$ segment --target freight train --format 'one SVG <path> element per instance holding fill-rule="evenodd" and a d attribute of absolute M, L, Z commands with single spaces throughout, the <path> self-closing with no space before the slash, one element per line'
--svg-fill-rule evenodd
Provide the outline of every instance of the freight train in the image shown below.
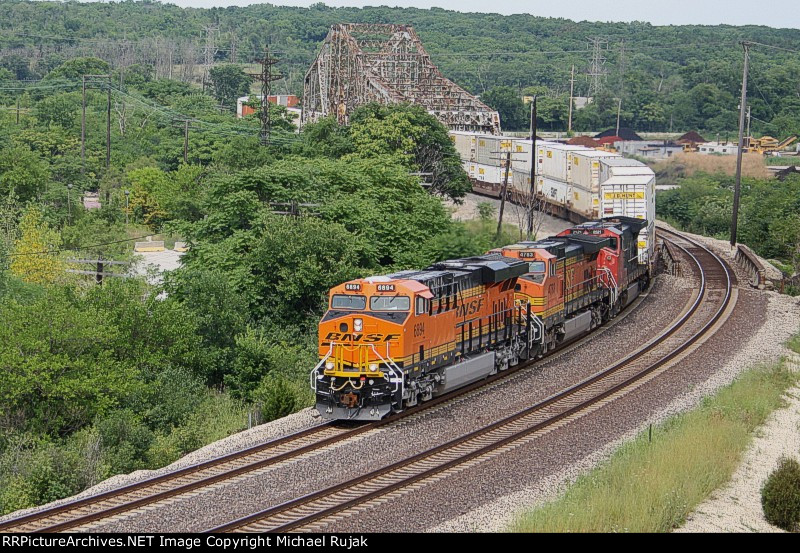
<path fill-rule="evenodd" d="M 377 420 L 477 381 L 549 351 L 613 318 L 647 286 L 652 272 L 652 252 L 639 251 L 639 234 L 650 222 L 638 218 L 614 217 L 580 224 L 553 237 L 514 244 L 474 257 L 442 261 L 422 270 L 408 270 L 346 282 L 330 290 L 328 308 L 319 325 L 319 361 L 310 374 L 318 411 L 324 419 Z"/>
<path fill-rule="evenodd" d="M 541 202 L 541 208 L 548 213 L 575 222 L 581 222 L 605 217 L 624 216 L 647 220 L 649 224 L 640 231 L 641 254 L 647 252 L 655 238 L 655 174 L 648 166 L 636 160 L 623 158 L 615 152 L 553 142 L 537 140 L 535 156 L 532 152 L 533 144 L 532 140 L 451 130 L 450 136 L 476 193 L 499 197 L 505 182 L 507 199 L 524 205 L 533 193 Z M 531 186 L 532 167 L 535 163 L 535 186 Z"/>

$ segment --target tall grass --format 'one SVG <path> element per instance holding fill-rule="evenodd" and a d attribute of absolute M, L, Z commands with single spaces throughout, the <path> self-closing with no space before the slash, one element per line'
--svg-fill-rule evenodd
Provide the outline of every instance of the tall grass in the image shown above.
<path fill-rule="evenodd" d="M 735 470 L 755 428 L 763 423 L 771 412 L 782 405 L 782 393 L 798 381 L 798 375 L 791 372 L 782 364 L 748 371 L 692 412 L 672 417 L 654 429 L 651 443 L 647 431 L 623 446 L 605 463 L 590 473 L 578 479 L 561 498 L 519 516 L 509 529 L 520 532 L 666 532 L 682 524 L 689 513 L 715 489 L 727 481 Z"/>
<path fill-rule="evenodd" d="M 654 170 L 660 174 L 671 174 L 680 173 L 674 176 L 692 176 L 698 173 L 716 174 L 720 173 L 730 176 L 735 175 L 736 167 L 736 155 L 710 155 L 695 153 L 678 153 L 667 160 L 654 164 Z M 768 178 L 770 173 L 766 166 L 765 159 L 762 155 L 755 153 L 747 153 L 743 155 L 742 172 L 744 177 Z"/>
<path fill-rule="evenodd" d="M 800 157 L 793 156 L 791 157 L 785 157 L 787 156 L 779 157 L 774 156 L 766 158 L 766 164 L 769 166 L 800 166 Z"/>

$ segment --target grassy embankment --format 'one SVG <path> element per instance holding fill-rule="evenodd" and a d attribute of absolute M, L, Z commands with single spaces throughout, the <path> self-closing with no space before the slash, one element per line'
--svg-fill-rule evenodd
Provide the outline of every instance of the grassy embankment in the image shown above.
<path fill-rule="evenodd" d="M 688 514 L 714 490 L 729 480 L 751 440 L 753 431 L 764 422 L 770 413 L 783 405 L 783 393 L 800 380 L 800 375 L 790 372 L 782 362 L 772 365 L 748 370 L 731 384 L 703 402 L 697 409 L 671 418 L 653 429 L 651 443 L 646 431 L 616 451 L 608 461 L 575 482 L 562 497 L 519 516 L 510 529 L 514 531 L 531 532 L 666 532 L 682 524 Z M 796 336 L 787 345 L 800 354 L 800 336 Z"/>
<path fill-rule="evenodd" d="M 767 166 L 800 166 L 800 157 L 793 157 L 767 157 L 766 162 Z"/>

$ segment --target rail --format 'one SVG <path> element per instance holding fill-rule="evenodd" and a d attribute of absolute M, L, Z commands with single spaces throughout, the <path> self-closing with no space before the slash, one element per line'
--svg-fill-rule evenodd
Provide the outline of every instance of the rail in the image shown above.
<path fill-rule="evenodd" d="M 0 523 L 0 531 L 61 531 L 75 528 L 122 513 L 158 503 L 185 493 L 223 482 L 236 476 L 289 461 L 309 452 L 333 446 L 343 439 L 371 431 L 385 425 L 391 425 L 399 419 L 387 418 L 379 422 L 354 428 L 337 428 L 330 425 L 321 425 L 238 452 L 141 482 L 136 483 L 95 496 L 71 502 Z M 471 392 L 502 378 L 515 371 L 509 371 L 494 376 L 433 400 L 421 406 L 407 410 L 404 414 L 408 415 L 430 408 Z M 330 352 L 317 367 L 323 366 Z M 523 368 L 529 364 L 522 364 L 515 369 Z M 562 354 L 569 352 L 569 347 Z"/>
<path fill-rule="evenodd" d="M 450 441 L 397 462 L 315 492 L 310 493 L 214 528 L 211 532 L 253 531 L 286 532 L 316 524 L 311 530 L 328 529 L 317 525 L 332 517 L 343 517 L 347 510 L 358 509 L 362 512 L 372 501 L 372 506 L 386 502 L 386 496 L 404 489 L 410 494 L 419 483 L 452 471 L 463 470 L 470 462 L 478 461 L 515 444 L 560 422 L 566 420 L 626 391 L 660 371 L 712 331 L 729 309 L 735 277 L 723 261 L 703 245 L 681 236 L 690 246 L 675 245 L 696 262 L 700 278 L 699 289 L 691 307 L 660 336 L 624 359 L 575 385 L 513 415 Z M 700 306 L 710 302 L 715 308 L 709 318 L 702 317 L 702 328 L 695 330 L 689 327 L 689 337 L 668 342 L 685 324 L 701 313 Z M 666 347 L 664 354 L 658 350 L 658 346 Z"/>

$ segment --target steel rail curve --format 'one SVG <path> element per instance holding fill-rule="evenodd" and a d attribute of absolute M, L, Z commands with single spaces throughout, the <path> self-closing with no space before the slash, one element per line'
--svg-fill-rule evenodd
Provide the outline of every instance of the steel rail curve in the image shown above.
<path fill-rule="evenodd" d="M 560 347 L 542 359 L 528 362 L 405 411 L 399 415 L 352 428 L 343 428 L 333 423 L 324 423 L 236 452 L 99 494 L 0 522 L 0 532 L 53 532 L 69 530 L 193 491 L 261 469 L 297 458 L 345 440 L 394 423 L 484 388 L 523 370 L 568 353 L 575 344 L 594 337 L 599 332 L 592 332 Z M 601 328 L 608 328 L 623 319 L 633 309 L 629 308 L 613 321 Z"/>
<path fill-rule="evenodd" d="M 287 532 L 308 525 L 454 468 L 508 446 L 570 417 L 578 415 L 608 398 L 623 391 L 659 369 L 689 349 L 718 322 L 730 304 L 735 278 L 725 262 L 703 245 L 679 234 L 663 230 L 689 243 L 689 248 L 672 242 L 694 260 L 700 275 L 700 290 L 691 307 L 661 335 L 639 350 L 593 376 L 528 408 L 485 427 L 390 465 L 320 491 L 312 493 L 214 528 L 210 532 L 245 531 Z M 595 390 L 597 385 L 611 379 L 654 350 L 686 325 L 706 302 L 713 301 L 709 281 L 724 276 L 724 296 L 712 317 L 679 346 L 662 355 L 642 369 L 603 390 Z M 543 413 L 560 404 L 566 408 L 539 421 L 531 420 L 537 413 Z M 697 253 L 717 263 L 721 270 L 703 266 Z M 579 397 L 582 391 L 590 396 L 584 400 Z M 696 253 L 689 252 L 690 248 L 699 249 Z"/>

